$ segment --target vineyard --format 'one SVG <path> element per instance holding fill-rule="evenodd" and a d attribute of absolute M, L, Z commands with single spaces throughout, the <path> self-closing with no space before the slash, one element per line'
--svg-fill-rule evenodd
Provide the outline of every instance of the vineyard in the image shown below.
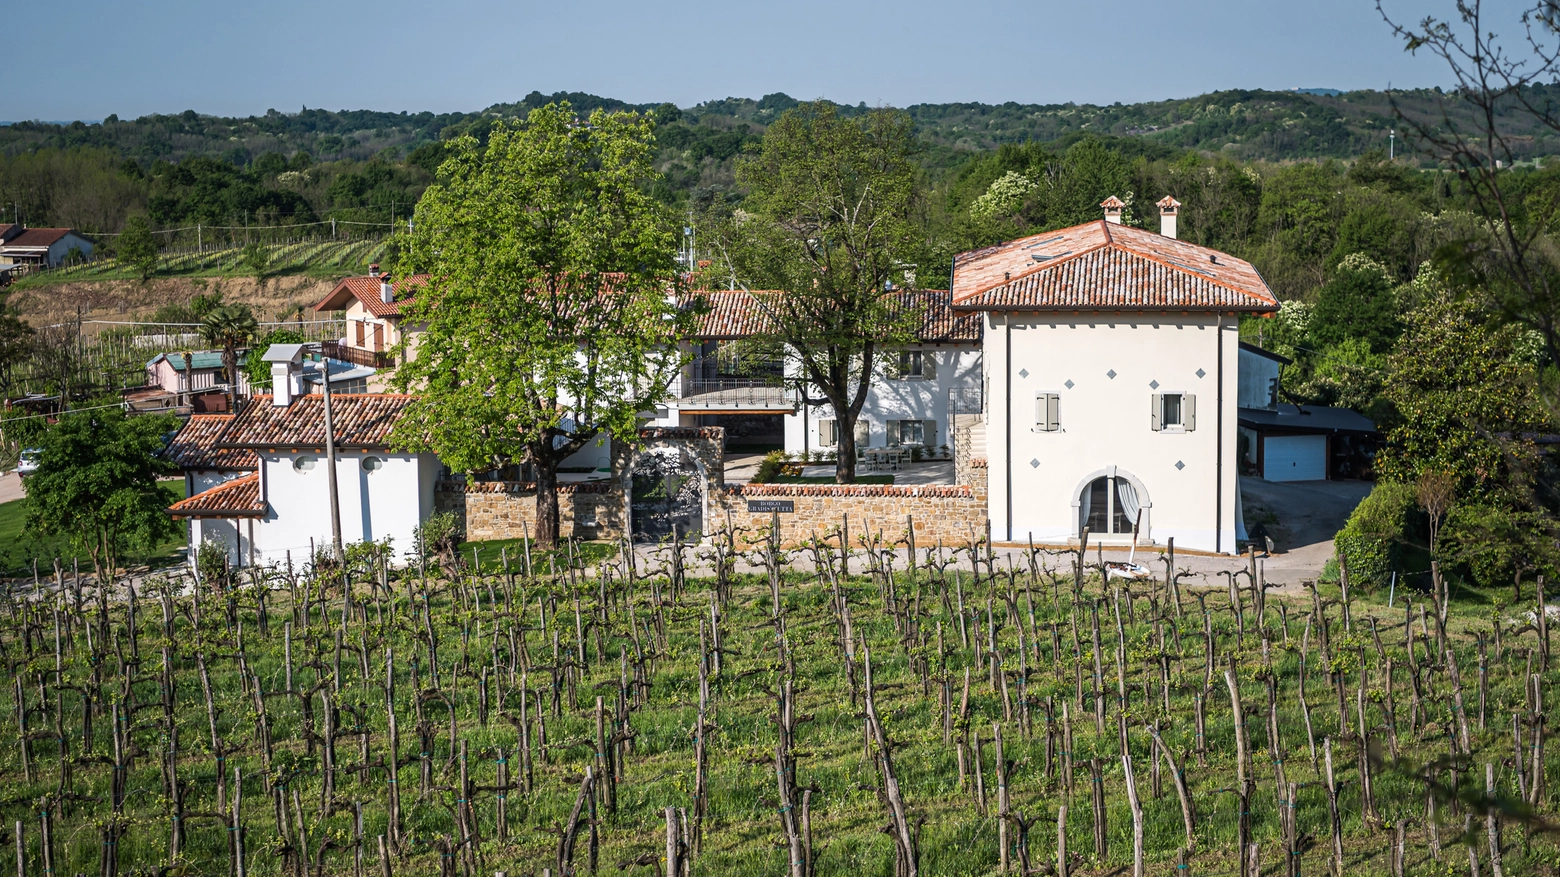
<path fill-rule="evenodd" d="M 1560 858 L 1547 818 L 1553 804 L 1544 697 L 1553 678 L 1541 578 L 1504 614 L 1450 600 L 1446 584 L 1432 593 L 1350 594 L 1346 583 L 1287 594 L 1265 588 L 1259 568 L 1211 581 L 1180 572 L 1163 556 L 1155 580 L 1110 579 L 1089 553 L 916 546 L 912 521 L 896 541 L 839 537 L 782 552 L 766 534 L 718 535 L 703 545 L 596 551 L 588 569 L 573 545 L 546 556 L 510 548 L 495 556 L 441 554 L 397 569 L 372 545 L 292 570 L 209 570 L 201 583 L 154 577 L 101 589 L 60 569 L 9 593 L 0 612 L 0 648 L 11 674 L 0 746 L 4 816 L 19 875 L 97 874 L 644 874 L 1286 874 L 1553 873 Z"/>
<path fill-rule="evenodd" d="M 266 274 L 318 273 L 324 275 L 362 273 L 369 264 L 385 257 L 389 238 L 375 236 L 356 240 L 307 239 L 265 244 Z M 244 244 L 215 247 L 164 250 L 160 256 L 156 272 L 157 276 L 194 276 L 254 275 L 256 269 L 249 263 Z M 27 286 L 59 282 L 89 280 L 121 280 L 138 278 L 136 270 L 112 257 L 105 257 L 36 273 L 18 282 Z"/>

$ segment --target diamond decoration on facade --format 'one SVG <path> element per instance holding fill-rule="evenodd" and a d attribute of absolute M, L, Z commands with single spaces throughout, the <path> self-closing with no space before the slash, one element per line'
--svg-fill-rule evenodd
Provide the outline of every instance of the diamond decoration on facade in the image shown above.
<path fill-rule="evenodd" d="M 1074 382 L 1069 379 L 1063 385 L 1068 389 L 1072 389 L 1074 386 Z"/>
<path fill-rule="evenodd" d="M 1040 465 L 1040 461 L 1036 458 L 1031 458 L 1030 464 L 1032 468 L 1036 468 Z"/>
<path fill-rule="evenodd" d="M 1151 380 L 1150 385 L 1151 389 L 1158 389 L 1160 385 L 1156 380 Z"/>
<path fill-rule="evenodd" d="M 1206 373 L 1201 367 L 1195 373 L 1198 378 L 1202 378 L 1205 377 Z"/>
<path fill-rule="evenodd" d="M 1113 379 L 1118 375 L 1113 369 L 1107 372 L 1107 378 Z"/>
<path fill-rule="evenodd" d="M 1022 369 L 1019 373 L 1021 378 L 1028 378 L 1029 373 L 1026 369 Z"/>
<path fill-rule="evenodd" d="M 1182 461 L 1177 461 L 1174 467 L 1178 470 L 1183 470 L 1185 467 L 1185 463 Z"/>

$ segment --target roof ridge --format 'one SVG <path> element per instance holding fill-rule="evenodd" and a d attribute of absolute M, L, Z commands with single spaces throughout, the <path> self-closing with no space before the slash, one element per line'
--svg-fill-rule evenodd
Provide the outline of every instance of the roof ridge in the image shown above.
<path fill-rule="evenodd" d="M 1206 274 L 1131 247 L 1124 243 L 1114 247 L 1132 255 L 1161 265 L 1183 274 L 1195 274 L 1212 284 L 1266 304 L 1278 304 L 1277 298 L 1267 299 L 1233 285 L 1212 274 Z M 1254 272 L 1256 266 L 1252 266 Z"/>
<path fill-rule="evenodd" d="M 1111 242 L 1107 235 L 1107 241 L 1092 245 L 1076 252 L 1069 252 L 1034 265 L 1030 270 L 1019 275 L 968 294 L 958 301 L 967 301 L 1009 284 L 1021 281 L 1049 270 L 1057 266 L 1111 247 Z M 950 299 L 950 306 L 956 306 L 957 302 Z"/>

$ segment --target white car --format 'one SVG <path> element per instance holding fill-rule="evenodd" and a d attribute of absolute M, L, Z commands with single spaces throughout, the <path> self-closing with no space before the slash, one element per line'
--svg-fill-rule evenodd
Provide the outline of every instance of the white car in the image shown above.
<path fill-rule="evenodd" d="M 40 465 L 42 450 L 37 448 L 29 448 L 21 451 L 16 472 L 24 475 L 36 471 Z"/>

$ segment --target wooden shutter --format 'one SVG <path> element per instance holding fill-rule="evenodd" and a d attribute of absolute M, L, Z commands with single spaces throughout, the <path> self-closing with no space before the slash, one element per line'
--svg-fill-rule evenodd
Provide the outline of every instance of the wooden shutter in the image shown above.
<path fill-rule="evenodd" d="M 923 446 L 927 448 L 934 448 L 938 447 L 939 443 L 937 439 L 937 420 L 928 419 L 923 422 Z"/>
<path fill-rule="evenodd" d="M 937 365 L 936 367 L 937 352 L 932 350 L 926 350 L 921 353 L 922 363 L 922 377 L 927 380 L 934 380 L 936 376 Z"/>
<path fill-rule="evenodd" d="M 373 327 L 373 345 L 372 349 L 376 352 L 383 350 L 383 324 L 375 323 Z"/>
<path fill-rule="evenodd" d="M 820 446 L 827 447 L 832 447 L 838 444 L 837 421 L 832 419 L 819 420 L 819 440 Z"/>
<path fill-rule="evenodd" d="M 1059 431 L 1059 394 L 1052 393 L 1045 396 L 1045 409 L 1044 430 L 1050 432 Z"/>
<path fill-rule="evenodd" d="M 1162 398 L 1162 394 L 1151 394 L 1151 429 L 1155 431 L 1161 431 Z"/>
<path fill-rule="evenodd" d="M 859 447 L 866 447 L 870 446 L 870 435 L 871 427 L 870 423 L 863 418 L 856 421 L 854 431 L 855 444 Z"/>
<path fill-rule="evenodd" d="M 1182 416 L 1184 429 L 1187 431 L 1193 431 L 1196 427 L 1196 395 L 1188 393 L 1183 395 L 1182 408 Z"/>
<path fill-rule="evenodd" d="M 364 346 L 365 336 L 364 322 L 360 320 L 354 322 L 356 329 L 356 346 L 360 348 Z"/>

